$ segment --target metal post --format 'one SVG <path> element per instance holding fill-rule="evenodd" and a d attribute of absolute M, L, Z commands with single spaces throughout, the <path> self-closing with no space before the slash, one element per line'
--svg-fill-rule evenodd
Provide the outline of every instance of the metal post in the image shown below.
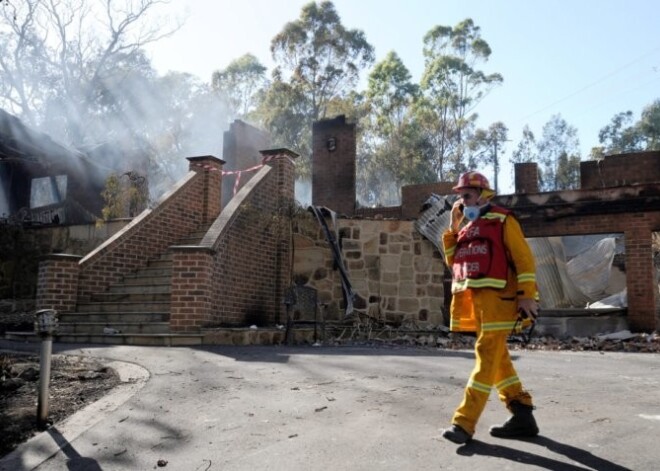
<path fill-rule="evenodd" d="M 49 409 L 48 401 L 51 366 L 52 340 L 52 336 L 49 335 L 42 337 L 40 361 L 40 367 L 39 388 L 37 412 L 37 424 L 40 428 L 44 428 L 48 425 L 47 420 Z"/>
<path fill-rule="evenodd" d="M 42 339 L 40 359 L 40 372 L 37 411 L 37 424 L 39 428 L 47 428 L 49 424 L 48 419 L 49 406 L 48 402 L 49 396 L 49 385 L 51 373 L 53 333 L 57 326 L 56 311 L 51 309 L 43 309 L 36 312 L 35 329 Z"/>

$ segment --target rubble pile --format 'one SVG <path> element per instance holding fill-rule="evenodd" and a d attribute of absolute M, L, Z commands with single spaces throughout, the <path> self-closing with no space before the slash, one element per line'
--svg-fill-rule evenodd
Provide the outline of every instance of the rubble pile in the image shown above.
<path fill-rule="evenodd" d="M 330 336 L 332 345 L 397 346 L 432 348 L 455 350 L 474 349 L 475 335 L 471 334 L 451 333 L 445 326 L 440 326 L 427 330 L 402 326 L 397 328 L 386 327 L 378 329 L 354 329 L 347 335 L 346 329 L 340 335 Z M 533 336 L 527 344 L 522 344 L 518 338 L 510 338 L 510 350 L 569 351 L 580 351 L 660 353 L 660 333 L 656 332 L 650 334 L 644 333 L 637 334 L 626 330 L 619 332 L 589 337 L 574 337 L 558 339 L 551 336 Z"/>
<path fill-rule="evenodd" d="M 660 353 L 660 334 L 656 332 L 649 334 L 644 333 L 636 334 L 632 334 L 628 331 L 623 331 L 613 334 L 603 335 L 592 337 L 574 337 L 559 340 L 551 337 L 543 337 L 533 338 L 525 348 L 531 350 L 555 350 L 578 351 L 591 351 L 612 352 L 616 351 L 627 352 L 650 353 Z"/>

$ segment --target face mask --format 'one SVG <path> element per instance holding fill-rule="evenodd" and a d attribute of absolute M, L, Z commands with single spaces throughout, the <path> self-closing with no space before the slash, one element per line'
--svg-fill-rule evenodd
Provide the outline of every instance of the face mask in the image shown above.
<path fill-rule="evenodd" d="M 481 206 L 475 205 L 477 206 L 464 206 L 463 213 L 466 219 L 467 219 L 472 222 L 472 221 L 476 221 L 479 217 L 481 213 L 482 206 Z"/>

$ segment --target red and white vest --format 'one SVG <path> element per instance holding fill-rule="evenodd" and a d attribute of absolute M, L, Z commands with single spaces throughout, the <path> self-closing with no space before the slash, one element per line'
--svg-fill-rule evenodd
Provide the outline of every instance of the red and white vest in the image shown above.
<path fill-rule="evenodd" d="M 488 212 L 459 231 L 452 266 L 453 275 L 452 292 L 458 292 L 470 288 L 490 288 L 503 289 L 507 282 L 507 273 L 509 265 L 503 238 L 504 221 L 511 211 L 495 206 L 491 206 Z"/>

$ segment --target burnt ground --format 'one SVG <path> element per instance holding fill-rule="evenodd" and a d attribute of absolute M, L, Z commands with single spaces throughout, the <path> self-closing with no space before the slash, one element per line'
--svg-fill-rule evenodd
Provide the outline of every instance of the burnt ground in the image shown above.
<path fill-rule="evenodd" d="M 0 437 L 0 457 L 5 455 L 40 431 L 36 422 L 39 384 L 39 356 L 4 352 L 0 356 Z M 99 361 L 87 358 L 58 355 L 53 355 L 52 360 L 49 394 L 49 410 L 48 419 L 54 423 L 60 422 L 88 404 L 95 402 L 121 382 L 115 371 L 102 365 Z"/>
<path fill-rule="evenodd" d="M 8 352 L 0 352 L 0 438 L 0 458 L 40 431 L 36 422 L 39 382 L 39 355 Z M 54 423 L 60 422 L 88 404 L 94 402 L 102 397 L 121 381 L 115 371 L 105 367 L 97 360 L 69 356 L 53 355 L 49 388 L 49 410 L 48 419 Z M 0 338 L 7 331 L 33 331 L 33 300 L 0 300 Z"/>

